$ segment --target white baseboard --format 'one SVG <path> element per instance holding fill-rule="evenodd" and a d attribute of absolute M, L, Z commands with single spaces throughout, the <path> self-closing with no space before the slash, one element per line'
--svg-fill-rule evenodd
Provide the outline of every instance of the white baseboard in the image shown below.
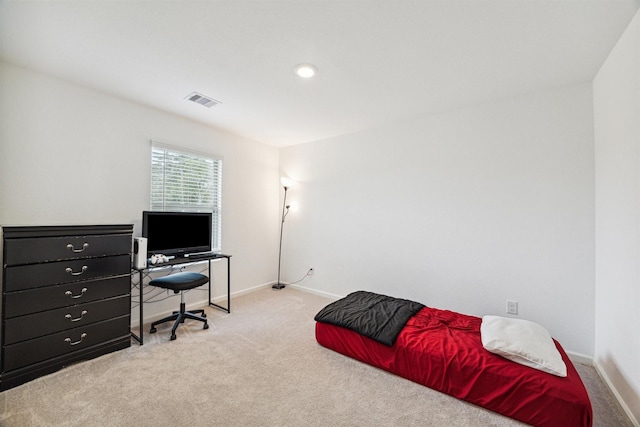
<path fill-rule="evenodd" d="M 634 415 L 624 400 L 615 387 L 613 383 L 606 374 L 603 369 L 592 357 L 583 354 L 566 351 L 566 353 L 573 362 L 585 364 L 593 366 L 599 376 L 613 395 L 616 400 L 622 408 L 627 416 L 635 427 L 640 427 L 640 422 Z"/>
<path fill-rule="evenodd" d="M 321 291 L 320 291 L 316 289 L 305 287 L 298 285 L 288 285 L 295 289 L 318 295 L 329 298 L 335 300 L 339 299 L 344 297 L 346 295 L 337 295 Z"/>
<path fill-rule="evenodd" d="M 607 375 L 603 368 L 595 360 L 593 364 L 596 371 L 600 377 L 605 383 L 616 399 L 624 411 L 635 427 L 640 427 L 640 420 L 637 419 L 631 410 L 617 390 L 613 383 Z"/>
<path fill-rule="evenodd" d="M 173 313 L 174 309 L 168 309 L 161 312 L 156 312 L 151 315 L 145 315 L 144 318 L 143 324 L 150 323 L 168 316 Z M 230 293 L 230 298 L 232 298 L 253 292 L 259 289 L 267 287 L 272 285 L 272 283 L 267 283 L 259 285 L 250 288 Z M 204 298 L 199 300 L 187 303 L 186 308 L 188 310 L 199 309 L 207 306 L 207 299 Z M 227 295 L 220 295 L 222 296 L 213 297 L 212 302 L 225 306 L 227 299 Z M 139 327 L 140 323 L 139 319 L 135 320 L 132 319 L 131 327 Z"/>
<path fill-rule="evenodd" d="M 234 292 L 231 293 L 231 298 L 250 293 L 263 288 L 269 287 L 275 282 L 270 282 L 258 285 L 249 288 Z M 223 296 L 215 297 L 214 297 L 213 301 L 215 302 L 222 301 L 226 301 L 226 295 Z"/>
<path fill-rule="evenodd" d="M 593 357 L 578 353 L 567 351 L 565 349 L 565 351 L 567 355 L 571 360 L 573 362 L 579 363 L 591 366 L 594 364 Z"/>

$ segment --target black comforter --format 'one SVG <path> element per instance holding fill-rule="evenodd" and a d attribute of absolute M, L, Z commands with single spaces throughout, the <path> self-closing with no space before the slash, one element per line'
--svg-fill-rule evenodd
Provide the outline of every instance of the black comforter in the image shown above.
<path fill-rule="evenodd" d="M 393 345 L 398 335 L 408 320 L 425 306 L 417 302 L 387 296 L 364 291 L 357 291 L 324 307 L 315 317 L 316 321 L 327 323 L 353 330 L 362 335 L 389 346 Z"/>

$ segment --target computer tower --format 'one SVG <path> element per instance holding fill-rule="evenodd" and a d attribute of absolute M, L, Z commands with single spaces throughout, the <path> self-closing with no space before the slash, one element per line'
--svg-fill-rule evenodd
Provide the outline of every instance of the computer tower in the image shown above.
<path fill-rule="evenodd" d="M 143 269 L 147 267 L 147 238 L 141 237 L 134 237 L 133 258 L 133 264 L 135 269 Z"/>

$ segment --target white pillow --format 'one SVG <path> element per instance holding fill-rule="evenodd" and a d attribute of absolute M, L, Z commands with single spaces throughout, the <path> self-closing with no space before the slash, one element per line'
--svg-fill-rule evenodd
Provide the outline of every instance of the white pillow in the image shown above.
<path fill-rule="evenodd" d="M 567 377 L 566 366 L 549 333 L 545 328 L 533 322 L 525 320 L 507 318 L 487 315 L 482 318 L 481 329 L 481 337 L 484 348 L 490 352 L 500 355 L 517 363 L 537 369 L 561 377 Z"/>

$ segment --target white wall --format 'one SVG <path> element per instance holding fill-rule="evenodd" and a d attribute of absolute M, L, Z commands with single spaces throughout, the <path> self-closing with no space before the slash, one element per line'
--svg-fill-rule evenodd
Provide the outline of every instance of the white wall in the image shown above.
<path fill-rule="evenodd" d="M 475 315 L 493 314 L 505 315 L 506 299 L 519 301 L 519 318 L 534 320 L 546 326 L 568 351 L 592 357 L 594 349 L 594 171 L 591 85 L 585 84 L 474 107 L 328 140 L 291 147 L 281 151 L 281 172 L 300 182 L 289 194 L 301 204 L 298 212 L 289 215 L 285 228 L 284 281 L 297 280 L 312 266 L 316 274 L 299 285 L 340 296 L 361 288 L 420 301 L 428 305 Z"/>
<path fill-rule="evenodd" d="M 640 13 L 638 13 L 614 49 L 594 80 L 594 104 L 596 183 L 596 345 L 595 360 L 601 371 L 625 403 L 630 414 L 640 423 L 640 317 Z"/>
<path fill-rule="evenodd" d="M 232 255 L 232 293 L 275 281 L 276 276 L 278 233 L 278 150 L 184 119 L 8 64 L 0 62 L 0 143 L 0 225 L 17 225 L 135 223 L 135 235 L 140 235 L 142 211 L 149 208 L 150 170 L 150 139 L 223 156 L 223 251 Z M 226 268 L 217 264 L 216 296 L 226 290 Z M 149 306 L 146 312 L 153 317 L 154 307 Z"/>

